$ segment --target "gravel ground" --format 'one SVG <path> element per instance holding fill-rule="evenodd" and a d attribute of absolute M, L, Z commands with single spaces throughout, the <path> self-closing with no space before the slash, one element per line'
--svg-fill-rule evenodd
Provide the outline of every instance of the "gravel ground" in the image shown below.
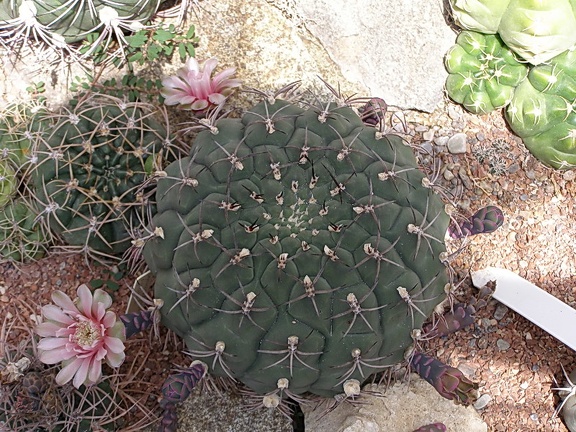
<path fill-rule="evenodd" d="M 576 192 L 574 171 L 559 172 L 546 168 L 532 157 L 506 128 L 500 113 L 479 117 L 464 113 L 459 107 L 447 102 L 432 114 L 413 112 L 397 112 L 395 118 L 403 118 L 407 126 L 407 136 L 423 168 L 455 206 L 455 214 L 469 215 L 489 203 L 501 207 L 507 220 L 495 233 L 476 236 L 468 240 L 463 250 L 456 254 L 452 262 L 458 287 L 454 294 L 457 300 L 467 302 L 477 293 L 470 283 L 469 271 L 489 266 L 500 266 L 516 272 L 572 306 L 576 303 L 574 288 L 575 266 L 573 255 L 576 245 L 576 221 L 573 216 L 574 197 Z M 559 418 L 552 418 L 559 399 L 551 390 L 553 379 L 562 380 L 562 365 L 569 371 L 576 367 L 573 351 L 519 315 L 493 300 L 477 313 L 475 325 L 450 336 L 423 343 L 423 349 L 436 354 L 442 361 L 458 367 L 480 384 L 481 403 L 476 405 L 491 431 L 568 431 Z M 51 291 L 56 288 L 72 294 L 78 285 L 93 279 L 108 279 L 112 275 L 103 267 L 90 267 L 78 256 L 53 255 L 38 262 L 17 267 L 9 264 L 0 264 L 0 317 L 19 315 L 30 322 L 41 305 L 48 302 Z M 150 343 L 144 337 L 130 343 L 125 369 L 132 363 L 142 365 L 135 388 L 149 407 L 153 409 L 162 379 L 174 364 L 185 365 L 189 363 L 179 352 L 182 347 L 169 336 Z M 121 282 L 121 289 L 113 294 L 118 313 L 124 312 L 134 278 L 126 277 Z M 449 240 L 449 249 L 455 252 L 463 245 L 461 241 Z M 11 341 L 17 340 L 22 334 L 15 330 L 6 336 Z"/>

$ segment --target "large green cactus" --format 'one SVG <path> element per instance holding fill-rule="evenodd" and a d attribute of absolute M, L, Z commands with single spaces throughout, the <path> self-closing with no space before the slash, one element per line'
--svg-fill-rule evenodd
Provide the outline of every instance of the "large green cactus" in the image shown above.
<path fill-rule="evenodd" d="M 111 0 L 0 0 L 0 42 L 5 39 L 9 45 L 20 42 L 27 37 L 32 37 L 53 47 L 70 51 L 68 44 L 84 40 L 90 33 L 97 33 L 101 36 L 96 40 L 97 45 L 114 37 L 122 46 L 125 42 L 122 32 L 140 30 L 155 13 L 165 0 L 124 0 L 119 2 Z"/>
<path fill-rule="evenodd" d="M 91 95 L 76 106 L 56 114 L 46 114 L 31 133 L 36 164 L 29 169 L 39 203 L 40 217 L 47 219 L 52 230 L 69 245 L 75 246 L 86 252 L 95 252 L 107 255 L 120 255 L 130 246 L 129 231 L 131 224 L 139 222 L 137 218 L 146 202 L 143 186 L 150 178 L 154 170 L 162 169 L 162 160 L 171 144 L 167 127 L 155 117 L 156 111 L 152 106 L 139 102 L 129 103 L 113 97 L 104 95 Z"/>
<path fill-rule="evenodd" d="M 283 396 L 309 392 L 326 397 L 359 392 L 358 384 L 372 374 L 401 361 L 413 341 L 412 336 L 443 298 L 447 278 L 440 257 L 448 222 L 441 200 L 428 188 L 410 150 L 398 136 L 381 134 L 371 127 L 367 127 L 349 107 L 304 108 L 282 100 L 265 101 L 255 106 L 240 119 L 223 119 L 197 137 L 189 157 L 171 163 L 157 184 L 157 211 L 151 231 L 161 229 L 162 235 L 151 236 L 144 249 L 144 257 L 156 277 L 155 296 L 164 300 L 162 309 L 163 323 L 184 338 L 191 356 L 208 364 L 210 374 L 234 377 L 264 397 L 265 406 L 275 406 Z"/>
<path fill-rule="evenodd" d="M 530 71 L 527 78 L 517 87 L 513 98 L 506 110 L 506 118 L 511 128 L 523 141 L 526 146 L 534 156 L 544 163 L 558 169 L 567 169 L 576 167 L 576 115 L 574 111 L 576 107 L 576 51 L 569 50 L 544 64 L 533 67 Z"/>

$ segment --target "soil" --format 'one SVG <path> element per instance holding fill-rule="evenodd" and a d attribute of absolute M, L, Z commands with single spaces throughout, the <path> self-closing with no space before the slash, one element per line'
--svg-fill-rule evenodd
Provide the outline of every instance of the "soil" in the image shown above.
<path fill-rule="evenodd" d="M 446 200 L 455 204 L 454 215 L 469 216 L 485 205 L 496 205 L 504 211 L 505 222 L 496 232 L 472 237 L 465 241 L 447 239 L 449 251 L 455 254 L 451 262 L 455 282 L 454 301 L 469 302 L 478 294 L 470 281 L 470 272 L 487 266 L 497 266 L 512 270 L 572 306 L 576 306 L 575 281 L 576 269 L 573 252 L 576 248 L 576 220 L 573 215 L 576 192 L 575 171 L 556 171 L 544 166 L 529 154 L 518 139 L 507 128 L 500 112 L 479 116 L 467 114 L 458 106 L 447 102 L 432 114 L 396 111 L 394 119 L 403 118 L 407 128 L 407 136 L 422 167 L 442 190 Z M 478 309 L 474 325 L 449 336 L 421 343 L 422 349 L 435 354 L 441 360 L 462 370 L 479 385 L 479 393 L 488 404 L 478 410 L 491 431 L 567 431 L 560 418 L 553 416 L 559 400 L 553 389 L 554 379 L 563 382 L 562 366 L 569 372 L 576 367 L 573 351 L 524 318 L 491 299 L 486 307 Z M 113 280 L 114 270 L 86 261 L 83 256 L 54 253 L 38 262 L 16 265 L 8 263 L 0 265 L 0 316 L 9 321 L 19 317 L 31 327 L 42 305 L 49 303 L 52 290 L 59 289 L 73 296 L 78 285 L 95 280 Z M 126 363 L 119 372 L 129 374 L 129 367 L 141 366 L 132 383 L 135 393 L 142 397 L 141 404 L 154 411 L 162 380 L 174 365 L 186 366 L 190 361 L 181 353 L 183 346 L 163 331 L 160 338 L 139 337 L 129 342 Z M 114 298 L 114 308 L 119 314 L 125 311 L 136 275 L 126 275 L 119 282 L 118 291 L 108 289 Z M 461 132 L 467 136 L 467 153 L 453 154 L 445 146 L 447 138 Z M 14 327 L 5 337 L 11 343 L 26 335 Z"/>

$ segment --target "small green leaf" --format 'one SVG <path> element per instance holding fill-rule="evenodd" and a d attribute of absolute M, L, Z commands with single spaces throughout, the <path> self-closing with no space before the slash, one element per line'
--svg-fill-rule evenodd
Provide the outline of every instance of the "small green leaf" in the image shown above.
<path fill-rule="evenodd" d="M 142 60 L 143 56 L 142 52 L 136 52 L 136 53 L 132 55 L 127 58 L 128 62 L 132 62 L 130 63 L 136 62 Z"/>
<path fill-rule="evenodd" d="M 112 275 L 113 277 L 116 281 L 120 281 L 124 276 L 124 272 L 120 271 L 118 271 Z"/>
<path fill-rule="evenodd" d="M 104 284 L 104 280 L 100 279 L 94 279 L 89 282 L 90 286 L 94 289 L 101 288 Z"/>
<path fill-rule="evenodd" d="M 167 56 L 171 56 L 174 50 L 174 46 L 172 45 L 164 47 L 164 50 L 163 50 L 166 55 Z"/>
<path fill-rule="evenodd" d="M 189 56 L 194 57 L 195 57 L 195 49 L 194 44 L 186 44 L 186 48 L 189 55 Z"/>
<path fill-rule="evenodd" d="M 184 44 L 180 43 L 179 45 L 178 43 L 178 50 L 179 56 L 182 62 L 184 62 L 186 59 L 187 55 L 186 48 Z"/>
<path fill-rule="evenodd" d="M 174 38 L 174 32 L 171 32 L 166 30 L 162 28 L 158 28 L 153 36 L 153 40 L 157 41 L 161 43 L 164 43 Z"/>
<path fill-rule="evenodd" d="M 186 38 L 189 39 L 193 38 L 195 34 L 195 26 L 193 25 L 191 25 L 186 34 Z"/>
<path fill-rule="evenodd" d="M 112 291 L 118 291 L 120 287 L 119 284 L 113 281 L 109 280 L 108 282 L 107 280 L 107 288 Z"/>
<path fill-rule="evenodd" d="M 139 31 L 131 36 L 127 36 L 126 39 L 130 47 L 135 48 L 139 48 L 145 45 L 148 39 L 148 37 L 145 31 Z"/>

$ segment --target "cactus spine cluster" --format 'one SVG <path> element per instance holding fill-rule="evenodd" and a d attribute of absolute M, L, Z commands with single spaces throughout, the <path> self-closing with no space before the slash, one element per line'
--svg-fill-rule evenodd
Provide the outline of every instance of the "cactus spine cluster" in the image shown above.
<path fill-rule="evenodd" d="M 447 278 L 441 258 L 448 221 L 441 199 L 426 186 L 410 148 L 396 135 L 385 135 L 365 125 L 350 107 L 333 104 L 307 108 L 279 99 L 262 101 L 238 119 L 221 119 L 197 136 L 189 156 L 169 164 L 156 188 L 157 211 L 149 231 L 161 229 L 164 235 L 149 237 L 143 255 L 156 278 L 155 297 L 163 299 L 162 322 L 185 339 L 190 356 L 207 364 L 210 374 L 237 379 L 261 396 L 266 406 L 277 406 L 283 398 L 309 393 L 327 397 L 358 394 L 362 382 L 372 374 L 402 361 L 415 333 L 443 299 Z"/>
<path fill-rule="evenodd" d="M 121 44 L 125 43 L 123 31 L 139 31 L 157 11 L 159 7 L 165 0 L 124 0 L 120 2 L 105 0 L 73 0 L 69 1 L 55 0 L 44 1 L 36 0 L 5 0 L 0 2 L 0 42 L 10 46 L 19 43 L 24 43 L 24 38 L 31 37 L 36 41 L 43 42 L 52 47 L 72 52 L 73 48 L 69 44 L 86 39 L 89 34 L 99 34 L 93 45 L 108 44 L 114 39 Z"/>
<path fill-rule="evenodd" d="M 158 111 L 149 105 L 139 102 L 128 102 L 106 95 L 92 94 L 73 107 L 54 114 L 46 114 L 31 133 L 35 163 L 29 170 L 34 186 L 40 218 L 47 221 L 52 231 L 62 238 L 66 244 L 87 253 L 102 256 L 119 256 L 131 245 L 130 230 L 141 223 L 145 216 L 144 210 L 148 203 L 145 186 L 156 170 L 162 167 L 164 158 L 169 154 L 171 143 L 166 125 L 155 117 Z"/>

